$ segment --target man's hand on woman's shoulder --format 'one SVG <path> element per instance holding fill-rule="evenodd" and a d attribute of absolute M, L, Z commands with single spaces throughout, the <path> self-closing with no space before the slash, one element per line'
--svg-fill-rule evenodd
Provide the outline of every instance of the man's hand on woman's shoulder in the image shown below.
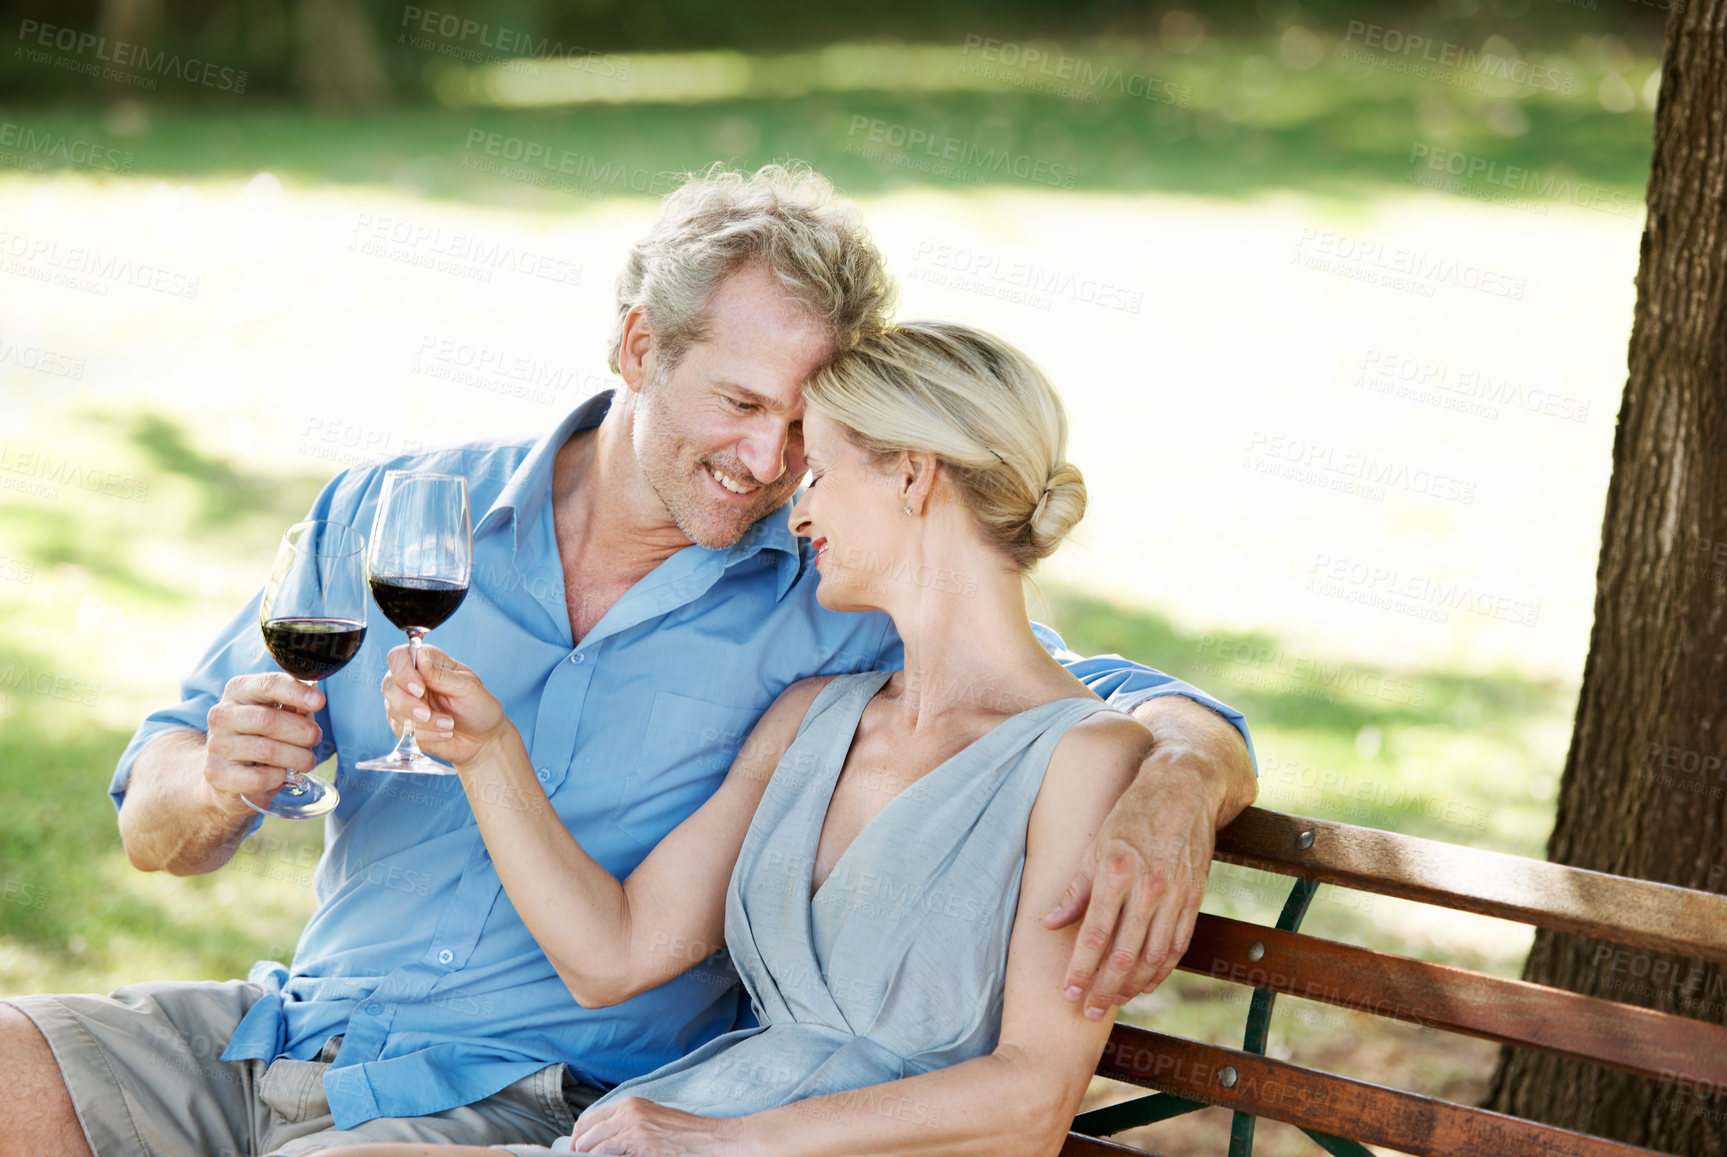
<path fill-rule="evenodd" d="M 1136 772 L 1100 828 L 1061 903 L 1044 917 L 1044 926 L 1057 930 L 1084 916 L 1064 985 L 1065 995 L 1096 1016 L 1162 984 L 1186 951 L 1204 894 L 1217 831 L 1253 801 L 1257 785 L 1241 734 L 1218 714 L 1178 695 L 1148 700 L 1134 714 L 1148 729 Z"/>

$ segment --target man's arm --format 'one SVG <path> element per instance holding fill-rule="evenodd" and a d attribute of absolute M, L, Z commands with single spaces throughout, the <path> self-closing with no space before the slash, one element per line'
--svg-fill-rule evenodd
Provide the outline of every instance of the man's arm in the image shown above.
<path fill-rule="evenodd" d="M 1089 1016 L 1162 984 L 1186 950 L 1205 891 L 1217 831 L 1255 800 L 1258 785 L 1242 733 L 1215 712 L 1184 696 L 1166 695 L 1145 701 L 1132 714 L 1153 733 L 1154 743 L 1135 778 L 1106 819 L 1061 903 L 1044 918 L 1045 927 L 1060 928 L 1085 915 L 1064 985 L 1069 1000 L 1084 1001 Z"/>
<path fill-rule="evenodd" d="M 318 762 L 316 749 L 323 736 L 315 721 L 286 705 L 302 705 L 308 713 L 324 705 L 324 696 L 280 672 L 231 677 L 220 700 L 206 714 L 207 732 L 183 727 L 157 733 L 135 754 L 120 802 L 119 825 L 123 845 L 132 864 L 143 871 L 166 870 L 175 875 L 202 874 L 223 867 L 260 817 L 241 796 L 248 794 L 263 807 L 285 778 L 287 769 L 310 771 Z"/>
<path fill-rule="evenodd" d="M 1068 997 L 1096 1015 L 1162 983 L 1185 952 L 1204 893 L 1216 832 L 1252 803 L 1258 790 L 1249 732 L 1240 713 L 1184 682 L 1115 655 L 1085 658 L 1068 649 L 1058 634 L 1041 624 L 1033 624 L 1039 640 L 1070 672 L 1113 705 L 1130 712 L 1153 733 L 1154 743 L 1134 781 L 1111 812 L 1061 903 L 1045 917 L 1045 927 L 1060 928 L 1085 915 L 1064 986 Z"/>
<path fill-rule="evenodd" d="M 181 683 L 182 702 L 151 714 L 142 724 L 118 762 L 109 792 L 118 810 L 121 839 L 132 865 L 144 871 L 165 870 L 177 875 L 200 874 L 221 868 L 262 818 L 240 798 L 243 793 L 264 807 L 290 770 L 309 771 L 334 750 L 311 715 L 324 707 L 324 693 L 304 687 L 276 667 L 263 645 L 259 628 L 260 590 L 219 631 L 197 667 Z M 337 474 L 318 495 L 306 517 L 351 522 L 377 471 L 353 470 Z"/>

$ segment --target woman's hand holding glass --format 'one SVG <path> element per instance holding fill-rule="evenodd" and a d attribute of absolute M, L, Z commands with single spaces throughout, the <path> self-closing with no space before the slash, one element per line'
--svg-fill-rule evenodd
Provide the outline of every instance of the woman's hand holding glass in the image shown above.
<path fill-rule="evenodd" d="M 464 770 L 515 730 L 497 699 L 484 686 L 477 673 L 434 646 L 424 643 L 419 649 L 417 668 L 406 645 L 398 645 L 388 653 L 389 672 L 381 685 L 392 729 L 400 735 L 404 721 L 412 720 L 421 749 Z"/>

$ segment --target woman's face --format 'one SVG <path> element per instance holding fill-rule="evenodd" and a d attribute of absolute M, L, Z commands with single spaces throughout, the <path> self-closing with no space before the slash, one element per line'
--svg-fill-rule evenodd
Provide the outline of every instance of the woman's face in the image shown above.
<path fill-rule="evenodd" d="M 804 456 L 811 476 L 808 485 L 790 513 L 789 526 L 794 534 L 810 538 L 817 551 L 816 564 L 821 576 L 817 594 L 820 604 L 834 610 L 888 609 L 885 599 L 899 566 L 899 554 L 911 520 L 904 515 L 895 476 L 849 440 L 843 427 L 821 414 L 806 410 L 803 421 Z"/>

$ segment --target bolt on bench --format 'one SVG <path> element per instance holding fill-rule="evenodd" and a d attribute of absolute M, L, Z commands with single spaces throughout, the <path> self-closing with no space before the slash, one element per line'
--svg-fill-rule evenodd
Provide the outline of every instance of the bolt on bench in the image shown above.
<path fill-rule="evenodd" d="M 1454 1154 L 1472 1157 L 1605 1157 L 1654 1151 L 1318 1071 L 1263 1056 L 1274 1001 L 1279 992 L 1493 1041 L 1521 1045 L 1661 1079 L 1688 1078 L 1705 1086 L 1727 1087 L 1727 1027 L 1659 1011 L 1301 935 L 1297 930 L 1318 886 L 1327 883 L 1582 935 L 1656 952 L 1727 962 L 1727 897 L 1367 828 L 1250 808 L 1218 834 L 1215 859 L 1297 878 L 1275 929 L 1202 913 L 1180 969 L 1253 987 L 1242 1050 L 1207 1045 L 1118 1022 L 1096 1070 L 1100 1076 L 1154 1090 L 1153 1094 L 1078 1115 L 1062 1157 L 1143 1156 L 1144 1151 L 1100 1138 L 1213 1105 L 1235 1110 L 1228 1157 L 1250 1157 L 1256 1116 L 1294 1124 L 1327 1152 L 1344 1157 L 1372 1157 L 1362 1142 L 1412 1154 Z"/>

